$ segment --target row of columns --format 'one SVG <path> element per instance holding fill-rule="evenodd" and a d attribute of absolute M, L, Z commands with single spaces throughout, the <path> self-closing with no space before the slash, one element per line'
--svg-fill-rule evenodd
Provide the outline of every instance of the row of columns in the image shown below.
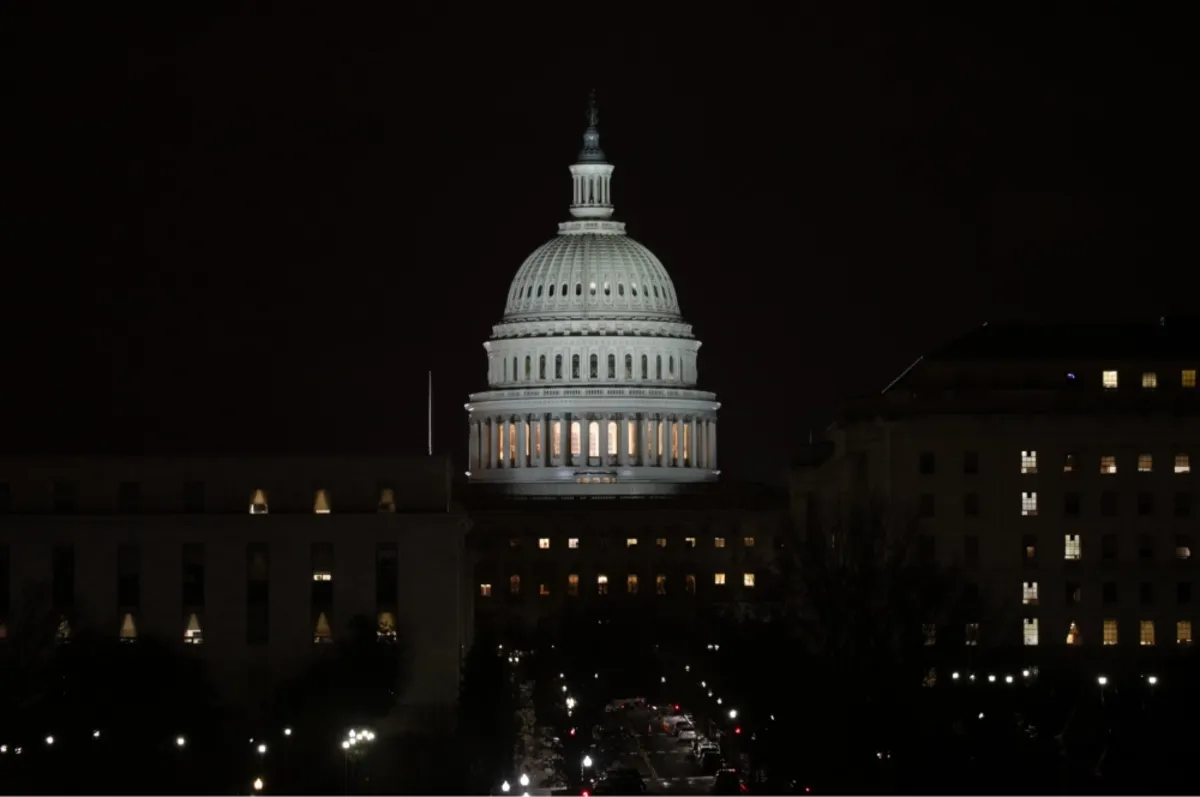
<path fill-rule="evenodd" d="M 591 467 L 622 466 L 717 469 L 717 430 L 715 418 L 701 415 L 540 413 L 511 416 L 472 416 L 469 432 L 470 470 L 481 470 L 532 467 Z M 610 427 L 616 426 L 616 453 L 610 453 L 609 442 Z M 591 448 L 591 426 L 596 423 L 597 444 L 594 457 Z M 572 453 L 572 438 L 578 434 L 578 453 Z"/>

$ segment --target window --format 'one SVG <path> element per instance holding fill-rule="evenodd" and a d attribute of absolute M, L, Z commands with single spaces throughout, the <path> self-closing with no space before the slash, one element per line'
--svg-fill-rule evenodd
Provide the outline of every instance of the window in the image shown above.
<path fill-rule="evenodd" d="M 1115 534 L 1104 534 L 1101 538 L 1101 557 L 1102 561 L 1115 561 L 1117 558 L 1117 539 Z"/>
<path fill-rule="evenodd" d="M 520 538 L 516 537 L 509 538 L 509 544 L 510 548 L 519 548 L 521 542 Z"/>
<path fill-rule="evenodd" d="M 1139 601 L 1142 606 L 1150 606 L 1154 605 L 1154 584 L 1151 582 L 1141 582 L 1139 585 Z"/>
<path fill-rule="evenodd" d="M 314 514 L 330 514 L 331 510 L 330 502 L 328 493 L 326 489 L 320 488 L 315 491 L 313 510 Z"/>
<path fill-rule="evenodd" d="M 714 584 L 719 586 L 723 586 L 726 582 L 726 578 L 724 573 L 714 573 Z"/>
<path fill-rule="evenodd" d="M 638 543 L 638 539 L 632 537 L 626 539 L 626 547 L 629 548 L 636 547 Z"/>
<path fill-rule="evenodd" d="M 385 513 L 394 513 L 396 508 L 395 493 L 393 488 L 385 486 L 380 487 L 380 494 L 377 508 L 378 512 Z"/>
<path fill-rule="evenodd" d="M 1065 473 L 1075 472 L 1077 469 L 1077 456 L 1073 453 L 1067 453 L 1064 458 L 1063 471 Z"/>
<path fill-rule="evenodd" d="M 591 421 L 588 425 L 588 454 L 589 458 L 598 458 L 600 455 L 600 433 L 599 422 L 595 421 Z"/>
<path fill-rule="evenodd" d="M 1153 560 L 1154 556 L 1154 538 L 1149 534 L 1138 534 L 1138 557 L 1140 560 L 1147 561 Z"/>
<path fill-rule="evenodd" d="M 1184 369 L 1181 373 L 1181 385 L 1185 388 L 1196 388 L 1196 370 L 1192 369 Z"/>
<path fill-rule="evenodd" d="M 397 639 L 397 625 L 395 615 L 390 611 L 385 610 L 377 612 L 376 634 L 377 632 L 377 642 L 384 643 L 394 643 Z"/>
<path fill-rule="evenodd" d="M 589 379 L 594 380 L 599 379 L 598 375 L 599 371 L 598 366 L 598 355 L 593 353 L 589 358 Z"/>
<path fill-rule="evenodd" d="M 560 457 L 562 452 L 562 421 L 554 420 L 551 424 L 551 454 L 552 458 L 556 459 Z"/>
<path fill-rule="evenodd" d="M 629 574 L 627 577 L 627 594 L 638 594 L 638 576 L 634 574 Z"/>
<path fill-rule="evenodd" d="M 538 538 L 538 548 L 542 550 L 546 550 L 551 547 L 550 542 L 550 538 Z"/>
<path fill-rule="evenodd" d="M 1024 535 L 1022 539 L 1022 551 L 1025 562 L 1030 564 L 1035 563 L 1037 558 L 1037 535 Z"/>
<path fill-rule="evenodd" d="M 141 554 L 140 547 L 136 544 L 121 544 L 118 548 L 118 576 L 117 580 L 118 606 L 125 608 L 140 608 L 140 590 Z"/>
<path fill-rule="evenodd" d="M 644 354 L 641 357 L 641 380 L 648 380 L 648 356 Z"/>
<path fill-rule="evenodd" d="M 311 573 L 313 585 L 312 597 L 313 603 L 331 603 L 333 598 L 331 585 L 333 573 L 334 547 L 329 543 L 313 543 L 310 550 L 311 564 Z"/>
<path fill-rule="evenodd" d="M 313 640 L 314 644 L 328 644 L 333 642 L 333 636 L 331 626 L 326 612 L 322 611 L 318 611 L 314 627 L 314 633 Z"/>
<path fill-rule="evenodd" d="M 509 590 L 511 595 L 519 595 L 520 591 L 521 579 L 519 575 L 511 575 L 509 581 L 510 588 Z"/>
<path fill-rule="evenodd" d="M 479 593 L 481 597 L 492 597 L 492 585 L 489 583 L 481 583 L 479 586 Z"/>
<path fill-rule="evenodd" d="M 743 546 L 747 548 L 755 547 L 755 538 L 751 536 L 744 536 L 743 539 Z"/>
<path fill-rule="evenodd" d="M 550 594 L 550 590 L 548 585 L 544 583 L 540 583 L 538 593 L 540 597 L 548 597 Z"/>
<path fill-rule="evenodd" d="M 575 380 L 580 379 L 580 354 L 572 354 L 572 373 L 571 378 Z"/>
<path fill-rule="evenodd" d="M 714 537 L 714 548 L 726 548 L 726 539 L 723 537 Z"/>
<path fill-rule="evenodd" d="M 935 472 L 935 454 L 928 452 L 924 452 L 919 455 L 919 470 L 922 475 L 933 475 Z"/>
<path fill-rule="evenodd" d="M 637 443 L 636 441 L 639 422 L 631 420 L 627 425 L 627 454 L 631 459 L 637 456 Z"/>
<path fill-rule="evenodd" d="M 203 634 L 198 613 L 194 612 L 190 612 L 187 617 L 183 637 L 184 644 L 202 644 L 203 640 Z"/>
<path fill-rule="evenodd" d="M 1139 624 L 1139 644 L 1142 646 L 1154 646 L 1156 641 L 1155 636 L 1155 623 L 1151 620 L 1142 620 Z"/>
<path fill-rule="evenodd" d="M 924 623 L 922 626 L 922 633 L 925 646 L 932 646 L 936 644 L 936 624 L 928 623 Z"/>
<path fill-rule="evenodd" d="M 655 379 L 661 382 L 662 378 L 662 359 L 661 355 L 656 355 L 656 375 Z"/>
<path fill-rule="evenodd" d="M 666 595 L 666 575 L 660 574 L 655 577 L 656 594 L 661 595 Z"/>
<path fill-rule="evenodd" d="M 1137 513 L 1141 516 L 1148 516 L 1153 514 L 1153 494 L 1148 492 L 1143 492 L 1138 494 L 1137 499 Z"/>
<path fill-rule="evenodd" d="M 1102 385 L 1104 389 L 1116 389 L 1118 386 L 1118 372 L 1115 370 L 1107 370 L 1102 372 Z"/>
<path fill-rule="evenodd" d="M 1118 621 L 1115 619 L 1103 619 L 1102 644 L 1105 646 L 1114 646 L 1118 644 Z"/>
<path fill-rule="evenodd" d="M 1082 587 L 1077 583 L 1068 581 L 1065 585 L 1065 603 L 1069 605 L 1074 604 L 1080 604 L 1082 601 Z"/>
<path fill-rule="evenodd" d="M 1022 592 L 1022 601 L 1023 605 L 1038 605 L 1038 586 L 1037 582 L 1024 582 Z"/>
<path fill-rule="evenodd" d="M 684 579 L 685 583 L 685 592 L 689 594 L 696 594 L 696 578 L 694 574 L 687 574 Z"/>
<path fill-rule="evenodd" d="M 256 489 L 253 493 L 251 498 L 249 510 L 250 514 L 267 514 L 269 510 L 266 491 L 262 489 Z"/>
<path fill-rule="evenodd" d="M 202 608 L 205 603 L 205 553 L 203 543 L 187 543 L 183 546 L 182 555 L 182 568 L 181 579 L 182 587 L 181 602 L 185 608 Z"/>
<path fill-rule="evenodd" d="M 567 592 L 568 596 L 575 597 L 579 594 L 579 574 L 568 574 L 568 583 Z"/>
<path fill-rule="evenodd" d="M 1180 645 L 1190 645 L 1192 642 L 1192 624 L 1190 620 L 1181 620 L 1176 622 L 1176 643 Z"/>
<path fill-rule="evenodd" d="M 1080 535 L 1065 535 L 1064 544 L 1064 560 L 1081 560 L 1081 539 Z"/>
<path fill-rule="evenodd" d="M 127 612 L 123 616 L 119 634 L 119 640 L 124 643 L 136 642 L 138 636 L 133 613 Z"/>
<path fill-rule="evenodd" d="M 597 576 L 597 591 L 599 595 L 607 595 L 609 584 L 607 575 L 601 574 Z"/>
<path fill-rule="evenodd" d="M 1174 473 L 1181 474 L 1190 473 L 1190 459 L 1188 454 L 1176 454 L 1174 458 Z"/>
<path fill-rule="evenodd" d="M 607 378 L 610 380 L 616 380 L 616 355 L 610 353 L 607 357 Z"/>
<path fill-rule="evenodd" d="M 1192 584 L 1189 580 L 1182 582 L 1177 582 L 1176 597 L 1176 601 L 1177 605 L 1190 605 L 1192 601 Z"/>
<path fill-rule="evenodd" d="M 1156 372 L 1143 372 L 1142 377 L 1142 388 L 1151 389 L 1157 388 L 1157 376 Z"/>
<path fill-rule="evenodd" d="M 979 539 L 978 535 L 965 535 L 963 540 L 964 544 L 964 560 L 966 565 L 971 566 L 977 566 L 979 562 Z"/>
<path fill-rule="evenodd" d="M 1065 644 L 1069 646 L 1082 645 L 1082 637 L 1078 625 L 1073 621 L 1069 623 Z"/>
<path fill-rule="evenodd" d="M 667 544 L 667 539 L 663 537 L 658 537 L 660 538 L 656 538 L 655 543 L 656 547 L 665 548 Z"/>
<path fill-rule="evenodd" d="M 1182 561 L 1190 559 L 1191 553 L 1191 543 L 1190 536 L 1186 535 L 1177 535 L 1175 541 L 1175 555 L 1176 559 Z"/>
<path fill-rule="evenodd" d="M 559 354 L 555 356 L 554 378 L 557 380 L 563 379 L 563 356 Z"/>
<path fill-rule="evenodd" d="M 965 493 L 963 497 L 963 507 L 964 515 L 968 517 L 977 517 L 980 513 L 980 497 L 978 493 L 970 492 L 972 493 Z"/>
<path fill-rule="evenodd" d="M 1117 474 L 1116 456 L 1107 455 L 1100 458 L 1100 473 L 1108 475 Z"/>
<path fill-rule="evenodd" d="M 1034 646 L 1038 645 L 1038 618 L 1024 618 L 1023 623 L 1023 644 L 1027 646 Z"/>
<path fill-rule="evenodd" d="M 755 573 L 743 573 L 743 586 L 747 588 L 753 588 L 755 585 Z"/>
<path fill-rule="evenodd" d="M 532 359 L 530 355 L 526 355 L 524 361 L 524 381 L 530 381 L 532 378 Z"/>
<path fill-rule="evenodd" d="M 572 420 L 570 428 L 570 456 L 577 457 L 581 455 L 581 422 Z"/>
<path fill-rule="evenodd" d="M 1021 512 L 1022 516 L 1037 516 L 1037 492 L 1023 492 L 1021 495 Z"/>
<path fill-rule="evenodd" d="M 607 421 L 607 456 L 618 456 L 618 424 L 614 421 Z"/>
<path fill-rule="evenodd" d="M 544 354 L 539 356 L 539 371 L 538 376 L 539 380 L 545 380 L 546 378 L 547 366 L 546 357 Z"/>
<path fill-rule="evenodd" d="M 1037 451 L 1021 451 L 1021 474 L 1037 474 Z"/>
<path fill-rule="evenodd" d="M 1100 501 L 1100 507 L 1101 515 L 1105 517 L 1114 517 L 1118 515 L 1119 511 L 1119 498 L 1117 492 L 1110 490 L 1106 490 L 1101 492 Z"/>
<path fill-rule="evenodd" d="M 1137 462 L 1137 472 L 1142 473 L 1149 473 L 1153 471 L 1153 459 L 1152 454 L 1139 454 Z"/>
<path fill-rule="evenodd" d="M 1079 493 L 1072 492 L 1064 493 L 1064 506 L 1063 510 L 1065 516 L 1075 517 L 1079 516 L 1081 509 L 1081 499 Z"/>
<path fill-rule="evenodd" d="M 979 454 L 975 451 L 964 452 L 963 463 L 963 473 L 967 475 L 976 475 L 979 471 Z"/>
<path fill-rule="evenodd" d="M 935 516 L 935 498 L 933 494 L 927 493 L 919 495 L 918 508 L 920 516 L 924 518 L 931 518 Z"/>
<path fill-rule="evenodd" d="M 690 548 L 695 548 L 697 543 L 697 538 L 693 537 L 684 537 L 684 543 L 685 547 Z"/>
<path fill-rule="evenodd" d="M 979 639 L 979 622 L 969 622 L 965 624 L 964 633 L 965 646 L 977 646 Z"/>

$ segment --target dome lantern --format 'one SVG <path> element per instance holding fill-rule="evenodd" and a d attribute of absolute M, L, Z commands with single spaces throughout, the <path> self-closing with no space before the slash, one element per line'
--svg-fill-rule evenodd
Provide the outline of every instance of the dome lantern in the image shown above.
<path fill-rule="evenodd" d="M 583 219 L 609 219 L 613 213 L 611 198 L 611 177 L 615 167 L 608 163 L 601 148 L 598 127 L 598 112 L 594 89 L 589 97 L 588 126 L 583 137 L 583 146 L 576 163 L 569 167 L 573 178 L 573 197 L 570 211 L 573 217 Z"/>

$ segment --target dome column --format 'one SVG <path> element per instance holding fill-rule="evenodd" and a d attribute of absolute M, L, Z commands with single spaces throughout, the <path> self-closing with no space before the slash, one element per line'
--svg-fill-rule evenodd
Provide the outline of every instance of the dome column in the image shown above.
<path fill-rule="evenodd" d="M 655 462 L 653 443 L 655 438 L 654 433 L 654 421 L 650 414 L 644 414 L 640 420 L 642 431 L 640 450 L 640 464 L 645 467 L 653 466 Z"/>
<path fill-rule="evenodd" d="M 708 422 L 711 433 L 711 440 L 709 448 L 710 456 L 711 457 L 709 467 L 714 470 L 718 468 L 717 448 L 718 436 L 716 419 L 712 419 Z"/>
<path fill-rule="evenodd" d="M 629 464 L 629 439 L 631 428 L 629 419 L 627 414 L 621 414 L 618 431 L 618 464 L 622 467 L 627 467 Z"/>
<path fill-rule="evenodd" d="M 699 467 L 698 456 L 700 449 L 699 441 L 697 436 L 698 424 L 696 416 L 692 416 L 689 421 L 689 428 L 688 432 L 689 436 L 688 445 L 688 467 L 693 468 Z"/>
<path fill-rule="evenodd" d="M 674 452 L 675 461 L 674 466 L 678 468 L 685 468 L 685 432 L 686 422 L 681 415 L 676 417 L 671 424 L 675 432 L 675 448 Z"/>
<path fill-rule="evenodd" d="M 479 469 L 479 422 L 472 418 L 469 426 L 468 461 L 468 469 L 473 471 Z"/>
<path fill-rule="evenodd" d="M 528 454 L 529 432 L 529 425 L 527 416 L 521 415 L 515 423 L 516 438 L 514 463 L 514 467 L 521 468 L 525 466 Z"/>
<path fill-rule="evenodd" d="M 538 467 L 545 467 L 549 456 L 549 422 L 547 413 L 539 413 L 539 422 L 540 452 L 538 459 Z"/>
<path fill-rule="evenodd" d="M 656 443 L 659 447 L 658 452 L 658 467 L 665 468 L 669 466 L 670 440 L 669 428 L 666 422 L 666 416 L 660 413 L 656 418 Z"/>

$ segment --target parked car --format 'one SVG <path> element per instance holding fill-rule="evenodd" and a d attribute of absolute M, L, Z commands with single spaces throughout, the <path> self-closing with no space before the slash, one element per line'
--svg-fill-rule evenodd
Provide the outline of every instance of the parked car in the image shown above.
<path fill-rule="evenodd" d="M 697 732 L 694 726 L 686 722 L 677 724 L 673 730 L 678 739 L 682 741 L 691 741 L 697 739 Z"/>

